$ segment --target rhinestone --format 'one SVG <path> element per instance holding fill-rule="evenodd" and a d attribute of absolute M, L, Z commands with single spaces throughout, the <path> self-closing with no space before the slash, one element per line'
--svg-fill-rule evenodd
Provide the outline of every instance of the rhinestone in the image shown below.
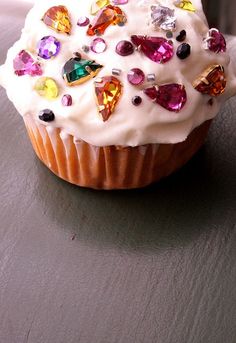
<path fill-rule="evenodd" d="M 62 102 L 61 100 L 63 106 L 67 106 L 65 107 L 71 106 L 73 101 L 72 100 L 72 96 L 68 94 L 64 94 L 66 95 L 63 95 L 62 100 Z"/>
<path fill-rule="evenodd" d="M 140 85 L 144 82 L 145 78 L 145 74 L 144 73 L 141 69 L 137 68 L 134 68 L 130 70 L 127 76 L 129 82 L 133 85 Z"/>
<path fill-rule="evenodd" d="M 50 122 L 54 120 L 55 119 L 55 115 L 54 115 L 53 111 L 52 111 L 49 109 L 45 109 L 39 112 L 39 119 L 45 122 Z"/>
<path fill-rule="evenodd" d="M 44 59 L 49 59 L 53 57 L 57 56 L 60 50 L 61 45 L 60 43 L 55 37 L 51 36 L 45 36 L 47 37 L 43 37 L 39 42 L 37 48 L 38 52 L 38 56 Z"/>
<path fill-rule="evenodd" d="M 142 102 L 142 98 L 139 96 L 135 96 L 132 98 L 132 102 L 134 106 L 139 106 Z"/>
<path fill-rule="evenodd" d="M 96 53 L 98 53 L 96 54 L 102 53 L 106 50 L 107 46 L 107 45 L 104 39 L 100 38 L 96 38 L 92 41 L 91 46 L 91 50 Z"/>

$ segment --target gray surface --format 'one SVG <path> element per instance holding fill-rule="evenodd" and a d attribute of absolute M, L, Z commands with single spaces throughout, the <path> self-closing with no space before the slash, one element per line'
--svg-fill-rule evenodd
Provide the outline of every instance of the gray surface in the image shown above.
<path fill-rule="evenodd" d="M 141 191 L 101 192 L 77 188 L 57 179 L 35 157 L 26 135 L 22 120 L 6 99 L 5 93 L 1 88 L 0 164 L 0 343 L 193 343 L 235 343 L 236 339 L 236 253 L 235 249 L 236 237 L 236 131 L 235 98 L 230 100 L 216 120 L 205 146 L 189 164 L 175 175 L 156 185 Z M 1 63 L 7 49 L 15 39 L 22 24 L 24 12 L 14 4 L 16 17 L 13 21 L 9 10 L 1 14 L 0 57 Z M 7 26 L 12 21 L 12 28 Z"/>

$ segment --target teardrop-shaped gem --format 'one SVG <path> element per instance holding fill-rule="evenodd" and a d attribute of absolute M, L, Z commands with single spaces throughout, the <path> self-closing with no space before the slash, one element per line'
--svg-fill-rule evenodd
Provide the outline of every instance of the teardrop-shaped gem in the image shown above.
<path fill-rule="evenodd" d="M 213 65 L 205 70 L 193 83 L 193 87 L 198 91 L 204 94 L 207 94 L 211 96 L 218 96 L 222 94 L 225 90 L 227 82 L 226 79 L 223 66 L 219 65 Z"/>
<path fill-rule="evenodd" d="M 27 75 L 34 76 L 41 76 L 43 72 L 42 71 L 40 64 L 33 59 L 33 58 L 27 51 L 23 50 L 15 57 L 15 59 L 13 61 L 13 65 L 15 72 L 16 75 L 19 76 Z"/>
<path fill-rule="evenodd" d="M 77 58 L 72 58 L 66 62 L 66 63 L 63 68 L 63 77 L 68 86 L 72 86 L 76 85 L 81 84 L 92 78 L 96 76 L 103 66 L 99 64 L 94 61 L 82 59 L 75 57 Z"/>
<path fill-rule="evenodd" d="M 52 78 L 46 77 L 42 77 L 38 79 L 34 87 L 34 88 L 40 96 L 44 97 L 50 100 L 52 100 L 58 97 L 59 91 L 58 87 L 56 83 Z"/>
<path fill-rule="evenodd" d="M 44 23 L 55 31 L 59 32 L 60 33 L 65 33 L 70 34 L 71 32 L 71 23 L 69 15 L 69 13 L 66 7 L 61 5 L 59 6 L 54 6 L 49 9 L 48 10 L 44 15 L 42 19 Z"/>
<path fill-rule="evenodd" d="M 144 90 L 144 93 L 155 102 L 166 109 L 173 112 L 179 112 L 184 106 L 187 100 L 187 96 L 185 88 L 183 85 L 177 84 L 173 83 L 175 84 L 168 84 L 159 86 L 155 86 L 148 88 Z"/>
<path fill-rule="evenodd" d="M 104 34 L 105 30 L 111 25 L 119 25 L 126 21 L 126 17 L 122 10 L 118 7 L 110 5 L 108 5 L 99 11 L 97 15 L 94 19 L 94 20 L 89 26 L 87 33 L 89 36 L 100 35 Z"/>
<path fill-rule="evenodd" d="M 91 7 L 90 11 L 92 15 L 96 15 L 99 11 L 100 10 L 105 7 L 105 6 L 110 5 L 110 0 L 94 0 L 91 6 Z"/>
<path fill-rule="evenodd" d="M 173 43 L 162 37 L 150 37 L 138 35 L 132 35 L 131 38 L 132 43 L 137 46 L 139 50 L 143 52 L 146 56 L 154 62 L 159 63 L 165 63 L 169 61 L 173 56 L 174 54 Z"/>
<path fill-rule="evenodd" d="M 95 92 L 97 99 L 98 109 L 103 119 L 103 121 L 107 121 L 111 115 L 114 111 L 117 104 L 121 96 L 122 89 L 122 85 L 121 83 L 116 77 L 112 76 L 107 76 L 100 78 L 96 79 L 95 84 Z"/>
<path fill-rule="evenodd" d="M 191 1 L 187 0 L 178 0 L 174 2 L 175 6 L 184 10 L 186 10 L 191 12 L 195 12 L 196 10 L 196 9 L 193 5 Z"/>

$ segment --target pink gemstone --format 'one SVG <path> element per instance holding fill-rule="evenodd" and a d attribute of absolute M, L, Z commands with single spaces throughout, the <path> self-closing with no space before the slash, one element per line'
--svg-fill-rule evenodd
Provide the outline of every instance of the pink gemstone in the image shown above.
<path fill-rule="evenodd" d="M 226 42 L 224 37 L 220 31 L 213 29 L 209 31 L 209 36 L 210 38 L 208 42 L 208 46 L 209 50 L 210 50 L 216 53 L 225 52 L 226 50 Z"/>
<path fill-rule="evenodd" d="M 16 57 L 13 61 L 13 65 L 15 72 L 16 75 L 20 76 L 27 75 L 34 76 L 38 76 L 42 75 L 42 70 L 40 64 L 34 60 L 28 52 L 24 50 L 22 50 Z"/>
<path fill-rule="evenodd" d="M 63 106 L 71 106 L 72 104 L 72 99 L 71 95 L 67 94 L 65 94 L 62 98 L 62 99 L 61 101 Z"/>
<path fill-rule="evenodd" d="M 105 40 L 101 38 L 95 38 L 92 42 L 91 46 L 91 50 L 96 53 L 102 53 L 106 50 L 107 46 Z"/>
<path fill-rule="evenodd" d="M 144 73 L 141 69 L 137 68 L 134 68 L 130 70 L 127 76 L 129 82 L 133 85 L 140 85 L 144 82 L 145 78 L 145 74 Z"/>
<path fill-rule="evenodd" d="M 90 21 L 89 18 L 88 18 L 84 16 L 83 16 L 79 18 L 77 24 L 78 26 L 83 27 L 89 25 Z"/>
<path fill-rule="evenodd" d="M 123 5 L 128 3 L 128 0 L 113 0 L 113 4 L 116 5 Z"/>
<path fill-rule="evenodd" d="M 187 100 L 187 96 L 185 88 L 183 85 L 175 84 L 167 84 L 157 87 L 151 87 L 144 90 L 144 93 L 158 104 L 166 109 L 170 111 L 177 112 L 179 112 L 184 106 Z"/>
<path fill-rule="evenodd" d="M 160 37 L 150 37 L 133 35 L 131 38 L 132 43 L 136 45 L 148 58 L 157 63 L 165 63 L 169 61 L 173 56 L 174 55 L 173 46 L 172 42 L 165 39 L 166 38 Z"/>

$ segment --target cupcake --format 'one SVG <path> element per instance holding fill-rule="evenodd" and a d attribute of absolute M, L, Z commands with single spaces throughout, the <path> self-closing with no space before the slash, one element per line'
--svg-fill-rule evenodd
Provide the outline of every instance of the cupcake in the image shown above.
<path fill-rule="evenodd" d="M 22 116 L 33 147 L 40 160 L 54 173 L 63 179 L 79 186 L 101 189 L 123 189 L 143 187 L 171 174 L 182 166 L 195 154 L 205 141 L 212 120 L 218 112 L 222 103 L 236 93 L 236 85 L 235 76 L 224 36 L 215 28 L 209 29 L 200 0 L 126 0 L 100 1 L 49 0 L 37 2 L 27 16 L 21 37 L 8 52 L 5 64 L 0 67 L 0 83 L 6 90 L 9 98 Z"/>

